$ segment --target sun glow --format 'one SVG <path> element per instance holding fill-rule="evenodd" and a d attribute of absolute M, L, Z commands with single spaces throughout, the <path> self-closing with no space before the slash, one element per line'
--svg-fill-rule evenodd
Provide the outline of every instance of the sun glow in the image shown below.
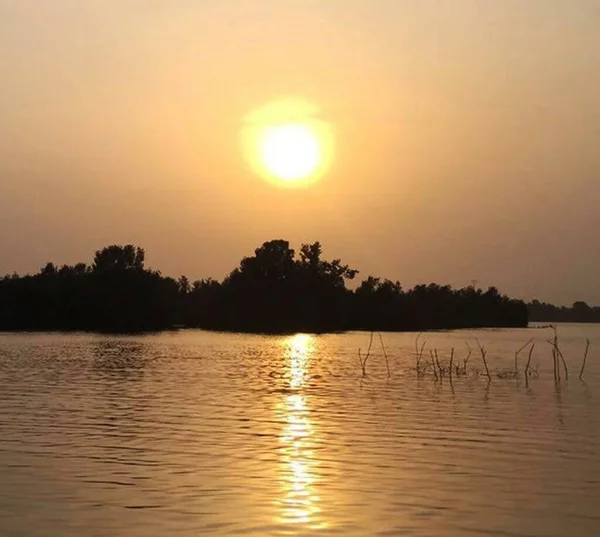
<path fill-rule="evenodd" d="M 262 160 L 266 168 L 275 176 L 284 181 L 297 181 L 308 177 L 318 167 L 321 156 L 321 148 L 317 136 L 307 126 L 300 124 L 289 124 L 267 128 L 261 143 Z"/>
<path fill-rule="evenodd" d="M 304 99 L 285 99 L 270 104 L 254 111 L 247 116 L 242 132 L 245 155 L 255 172 L 260 176 L 282 186 L 305 186 L 318 180 L 330 166 L 333 152 L 333 137 L 329 124 L 318 117 L 318 109 Z"/>

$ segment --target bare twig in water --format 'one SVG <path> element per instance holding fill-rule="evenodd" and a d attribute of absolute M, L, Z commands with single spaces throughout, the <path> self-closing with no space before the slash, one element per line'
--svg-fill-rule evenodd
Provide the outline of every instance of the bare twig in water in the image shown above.
<path fill-rule="evenodd" d="M 359 347 L 358 354 L 360 364 L 362 371 L 362 377 L 366 376 L 366 368 L 368 359 L 369 359 L 373 341 L 373 332 L 370 333 L 370 338 L 369 345 L 367 351 L 367 353 L 364 359 L 362 357 L 361 350 Z"/>
<path fill-rule="evenodd" d="M 468 342 L 465 342 L 466 346 L 467 346 L 468 352 L 467 357 L 463 359 L 463 372 L 466 377 L 467 374 L 467 366 L 470 359 L 472 355 L 473 351 Z"/>
<path fill-rule="evenodd" d="M 438 374 L 435 361 L 433 350 L 430 350 L 431 361 L 435 377 L 436 381 L 438 378 Z"/>
<path fill-rule="evenodd" d="M 590 345 L 590 341 L 589 338 L 586 338 L 586 345 L 583 362 L 579 376 L 579 379 L 582 380 L 583 378 L 584 371 L 586 364 L 588 354 Z"/>
<path fill-rule="evenodd" d="M 558 333 L 556 328 L 557 327 L 553 326 L 554 336 L 553 340 L 548 341 L 553 347 L 553 354 L 555 374 L 555 381 L 556 379 L 559 383 L 561 379 L 560 370 L 560 364 L 558 360 L 560 357 L 565 373 L 565 379 L 568 381 L 569 376 L 567 364 L 559 345 Z"/>
<path fill-rule="evenodd" d="M 379 337 L 383 353 L 385 358 L 388 378 L 391 376 L 390 371 L 388 356 L 386 351 L 381 333 L 382 332 L 378 332 Z"/>
<path fill-rule="evenodd" d="M 491 381 L 491 377 L 487 363 L 486 356 L 487 352 L 485 348 L 483 347 L 479 341 L 480 340 L 476 340 L 478 346 L 481 353 L 483 362 L 485 367 L 486 373 L 487 376 L 489 381 Z"/>
<path fill-rule="evenodd" d="M 435 359 L 439 372 L 441 378 L 443 375 L 443 370 L 440 364 L 438 356 L 438 351 L 439 350 L 435 349 Z"/>
<path fill-rule="evenodd" d="M 529 370 L 532 357 L 533 351 L 535 347 L 535 343 L 533 343 L 530 348 L 529 352 L 528 359 L 525 369 L 525 377 L 526 385 L 528 385 L 529 379 Z"/>
<path fill-rule="evenodd" d="M 535 340 L 532 337 L 529 341 L 515 352 L 515 366 L 514 368 L 515 376 L 518 372 L 518 357 L 521 352 Z"/>
<path fill-rule="evenodd" d="M 548 340 L 548 343 L 552 346 L 553 366 L 553 371 L 555 383 L 559 381 L 559 377 L 560 373 L 558 367 L 556 347 L 557 343 L 557 332 L 555 326 L 551 325 L 550 328 L 554 331 L 555 337 L 554 335 L 554 340 Z"/>
<path fill-rule="evenodd" d="M 454 355 L 454 346 L 451 350 L 450 362 L 449 369 L 449 374 L 451 378 L 452 376 L 453 367 Z"/>
<path fill-rule="evenodd" d="M 420 341 L 419 341 L 422 334 L 419 334 L 416 339 L 415 342 L 415 348 L 416 366 L 417 374 L 421 374 L 420 367 L 421 362 L 423 355 L 424 349 L 426 345 L 426 340 L 421 343 L 423 344 L 419 345 Z"/>
<path fill-rule="evenodd" d="M 416 369 L 418 374 L 420 371 L 420 359 L 419 346 L 419 342 L 421 335 L 422 334 L 418 334 L 415 340 L 415 353 Z"/>
<path fill-rule="evenodd" d="M 569 374 L 567 364 L 560 347 L 557 346 L 557 353 L 559 357 L 560 357 L 564 368 L 565 374 L 565 380 L 567 380 L 567 382 L 569 378 Z"/>

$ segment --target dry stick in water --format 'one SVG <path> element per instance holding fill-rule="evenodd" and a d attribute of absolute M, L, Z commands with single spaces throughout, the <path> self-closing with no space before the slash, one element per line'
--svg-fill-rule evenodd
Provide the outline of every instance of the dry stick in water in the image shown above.
<path fill-rule="evenodd" d="M 533 351 L 535 347 L 535 343 L 533 343 L 530 348 L 529 352 L 528 359 L 525 370 L 525 375 L 526 385 L 528 385 L 529 377 L 529 369 L 532 357 Z"/>
<path fill-rule="evenodd" d="M 555 331 L 555 336 L 554 340 L 548 340 L 548 341 L 552 346 L 553 365 L 553 369 L 555 384 L 559 379 L 558 374 L 559 376 L 559 371 L 557 365 L 556 344 L 556 331 L 554 327 L 553 328 Z"/>
<path fill-rule="evenodd" d="M 438 351 L 439 350 L 435 349 L 435 359 L 439 372 L 441 378 L 443 375 L 443 371 L 439 361 L 438 355 Z"/>
<path fill-rule="evenodd" d="M 363 360 L 361 353 L 361 349 L 359 347 L 358 352 L 359 364 L 361 368 L 363 378 L 366 374 L 365 368 L 366 366 L 366 360 Z M 368 355 L 367 358 L 368 360 Z"/>
<path fill-rule="evenodd" d="M 422 344 L 419 351 L 419 364 L 421 360 L 422 360 L 425 346 L 426 346 L 427 341 L 425 339 Z"/>
<path fill-rule="evenodd" d="M 433 351 L 431 349 L 430 352 L 431 360 L 435 377 L 436 381 L 438 378 L 438 373 L 436 367 Z"/>
<path fill-rule="evenodd" d="M 453 369 L 454 353 L 454 348 L 451 349 L 450 363 L 449 372 L 451 378 L 452 376 Z"/>
<path fill-rule="evenodd" d="M 566 361 L 561 350 L 559 345 L 558 334 L 556 328 L 554 328 L 555 332 L 555 339 L 557 355 L 560 357 L 565 371 L 565 378 L 568 382 L 569 375 L 567 366 Z"/>
<path fill-rule="evenodd" d="M 557 327 L 553 327 L 554 333 L 554 339 L 548 341 L 553 347 L 553 356 L 555 368 L 555 380 L 560 381 L 561 379 L 559 357 L 561 359 L 565 372 L 565 379 L 568 381 L 569 376 L 567 364 L 559 345 L 558 334 L 556 328 Z"/>
<path fill-rule="evenodd" d="M 426 340 L 422 343 L 420 347 L 419 346 L 419 341 L 422 334 L 419 334 L 416 339 L 415 342 L 415 350 L 416 364 L 417 374 L 420 374 L 420 364 L 423 357 L 424 347 L 425 349 L 426 344 Z"/>
<path fill-rule="evenodd" d="M 518 372 L 518 355 L 529 345 L 534 341 L 532 337 L 528 342 L 515 352 L 515 376 Z"/>
<path fill-rule="evenodd" d="M 482 357 L 483 362 L 485 367 L 486 373 L 487 376 L 489 381 L 491 381 L 491 377 L 487 363 L 486 356 L 487 352 L 484 347 L 480 344 L 479 340 L 477 340 L 477 343 L 479 347 Z"/>
<path fill-rule="evenodd" d="M 569 376 L 568 368 L 566 362 L 562 352 L 558 346 L 557 347 L 557 353 L 558 355 L 561 359 L 565 372 L 565 378 L 568 382 Z"/>
<path fill-rule="evenodd" d="M 373 337 L 373 332 L 371 332 L 370 337 L 369 345 L 367 351 L 367 353 L 363 361 L 361 353 L 361 351 L 359 347 L 358 353 L 360 364 L 362 369 L 362 373 L 363 377 L 366 376 L 366 368 L 367 362 L 370 356 L 370 352 L 372 347 Z"/>
<path fill-rule="evenodd" d="M 555 383 L 558 381 L 557 374 L 557 361 L 556 352 L 555 348 L 554 343 L 552 340 L 548 340 L 548 344 L 552 345 L 553 367 L 553 371 Z M 556 339 L 556 328 L 552 325 L 550 325 L 550 328 L 554 330 L 555 336 Z"/>
<path fill-rule="evenodd" d="M 422 334 L 418 334 L 415 340 L 415 354 L 416 366 L 417 374 L 420 374 L 420 360 L 421 356 L 419 352 L 419 340 Z"/>
<path fill-rule="evenodd" d="M 466 346 L 467 346 L 468 352 L 467 356 L 463 361 L 463 368 L 464 374 L 466 377 L 467 371 L 467 366 L 473 351 L 473 350 L 468 343 L 469 342 L 465 342 Z"/>
<path fill-rule="evenodd" d="M 584 371 L 586 364 L 588 354 L 590 345 L 590 341 L 588 337 L 586 340 L 586 345 L 583 362 L 579 376 L 579 379 L 582 380 L 583 378 Z"/>
<path fill-rule="evenodd" d="M 383 353 L 385 358 L 388 378 L 390 378 L 390 370 L 388 356 L 386 352 L 386 351 L 381 333 L 382 332 L 378 332 L 379 337 Z"/>

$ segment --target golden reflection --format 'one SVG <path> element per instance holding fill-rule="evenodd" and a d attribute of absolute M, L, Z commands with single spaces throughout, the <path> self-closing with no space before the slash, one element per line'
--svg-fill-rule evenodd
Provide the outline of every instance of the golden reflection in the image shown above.
<path fill-rule="evenodd" d="M 297 334 L 283 342 L 286 348 L 289 365 L 290 388 L 294 390 L 303 387 L 308 363 L 310 357 L 314 351 L 314 344 L 312 336 L 305 334 Z"/>
<path fill-rule="evenodd" d="M 311 419 L 311 414 L 306 397 L 302 392 L 306 379 L 311 357 L 314 352 L 314 340 L 310 335 L 299 334 L 284 340 L 285 356 L 285 365 L 288 369 L 290 393 L 286 395 L 284 401 L 280 403 L 279 410 L 284 426 L 280 437 L 282 498 L 279 502 L 280 507 L 279 522 L 286 523 L 303 524 L 312 529 L 325 528 L 325 523 L 319 519 L 319 498 L 316 492 L 315 464 L 313 447 L 316 440 L 316 432 Z"/>

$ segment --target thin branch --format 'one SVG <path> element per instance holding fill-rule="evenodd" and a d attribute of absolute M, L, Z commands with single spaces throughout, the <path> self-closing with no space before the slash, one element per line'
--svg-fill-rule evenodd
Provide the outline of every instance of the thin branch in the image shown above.
<path fill-rule="evenodd" d="M 473 351 L 468 342 L 465 342 L 466 346 L 467 346 L 468 352 L 467 357 L 463 359 L 463 368 L 464 374 L 466 377 L 467 371 L 467 366 L 470 359 L 472 355 Z"/>
<path fill-rule="evenodd" d="M 388 356 L 386 351 L 381 333 L 382 332 L 378 332 L 379 337 L 383 353 L 385 358 L 388 378 L 391 376 L 390 371 Z"/>
<path fill-rule="evenodd" d="M 532 337 L 529 341 L 515 352 L 515 374 L 519 373 L 518 372 L 518 356 L 527 346 L 531 344 L 534 340 Z"/>
<path fill-rule="evenodd" d="M 443 371 L 439 361 L 438 352 L 437 347 L 434 351 L 435 355 L 436 364 L 438 368 L 440 376 L 441 378 L 443 375 Z"/>
<path fill-rule="evenodd" d="M 438 378 L 438 374 L 436 366 L 434 357 L 433 350 L 430 350 L 431 361 L 435 377 L 436 381 Z"/>
<path fill-rule="evenodd" d="M 419 373 L 420 360 L 419 347 L 419 342 L 421 335 L 419 332 L 415 340 L 415 356 L 417 373 Z"/>
<path fill-rule="evenodd" d="M 529 377 L 529 370 L 532 357 L 533 351 L 535 347 L 535 343 L 533 343 L 530 348 L 529 352 L 528 359 L 525 370 L 525 376 L 526 384 L 528 387 Z"/>
<path fill-rule="evenodd" d="M 426 340 L 422 342 L 424 343 L 419 347 L 419 341 L 422 334 L 419 334 L 416 339 L 415 342 L 415 350 L 416 366 L 417 374 L 420 374 L 420 365 L 423 355 L 424 349 L 426 345 Z"/>
<path fill-rule="evenodd" d="M 584 371 L 586 364 L 590 345 L 590 341 L 588 337 L 586 340 L 586 345 L 583 362 L 579 376 L 579 379 L 582 380 L 583 378 Z"/>
<path fill-rule="evenodd" d="M 562 352 L 558 346 L 557 347 L 557 351 L 558 355 L 561 359 L 565 372 L 565 380 L 567 380 L 568 382 L 569 376 L 568 368 L 566 362 Z"/>
<path fill-rule="evenodd" d="M 366 376 L 366 368 L 368 359 L 369 359 L 373 341 L 373 332 L 370 333 L 370 338 L 369 345 L 367 351 L 367 353 L 364 359 L 364 361 L 362 357 L 360 348 L 359 347 L 358 353 L 360 364 L 362 369 L 362 373 L 363 377 Z"/>
<path fill-rule="evenodd" d="M 487 376 L 489 381 L 491 381 L 491 377 L 487 363 L 486 356 L 487 352 L 485 349 L 477 339 L 476 341 L 481 353 L 483 362 L 485 367 L 486 373 Z"/>
<path fill-rule="evenodd" d="M 548 341 L 553 347 L 553 355 L 555 374 L 555 380 L 559 381 L 561 380 L 560 371 L 560 365 L 558 359 L 560 358 L 562 362 L 565 372 L 565 380 L 568 380 L 569 376 L 567 364 L 559 345 L 558 333 L 556 327 L 553 326 L 552 328 L 554 332 L 554 340 Z"/>
<path fill-rule="evenodd" d="M 367 355 L 369 355 L 372 347 L 373 339 L 374 335 L 373 331 L 371 331 L 370 336 L 369 344 L 367 352 Z"/>

